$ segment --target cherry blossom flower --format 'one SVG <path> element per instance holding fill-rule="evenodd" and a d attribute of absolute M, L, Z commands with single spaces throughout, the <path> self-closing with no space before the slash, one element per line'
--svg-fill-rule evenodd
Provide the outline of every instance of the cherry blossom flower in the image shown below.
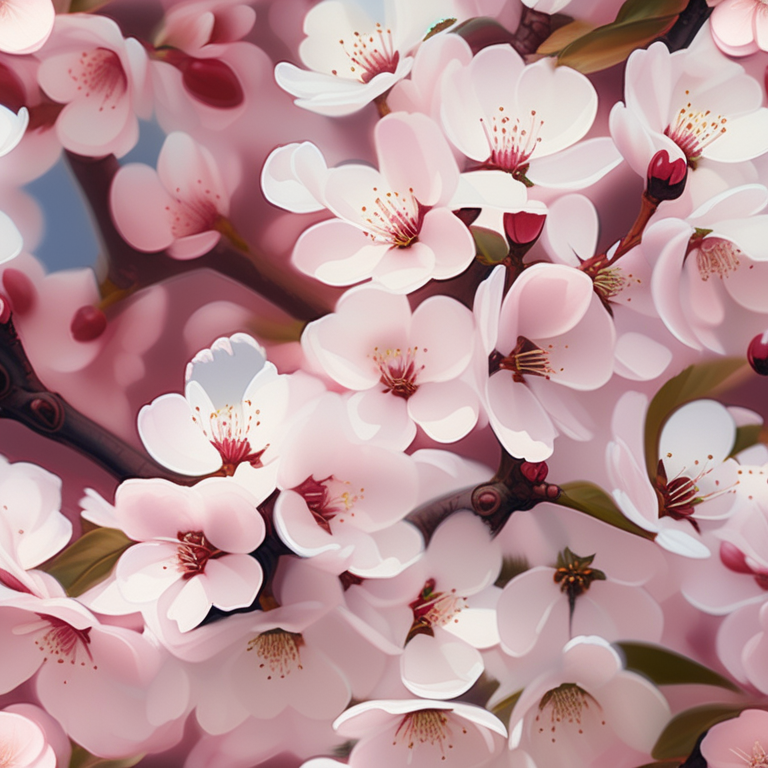
<path fill-rule="evenodd" d="M 159 155 L 157 172 L 144 164 L 133 163 L 122 167 L 116 175 L 110 191 L 110 206 L 115 224 L 124 238 L 138 250 L 153 252 L 167 249 L 171 257 L 184 260 L 198 257 L 210 251 L 218 242 L 222 234 L 234 232 L 227 218 L 229 211 L 229 193 L 211 153 L 184 133 L 174 132 L 167 136 Z"/>
<path fill-rule="evenodd" d="M 734 489 L 738 481 L 738 465 L 729 455 L 735 440 L 736 428 L 733 418 L 723 406 L 712 400 L 697 400 L 683 406 L 673 413 L 665 423 L 659 438 L 659 461 L 655 476 L 649 478 L 644 468 L 645 463 L 642 445 L 642 426 L 648 398 L 636 392 L 628 392 L 618 402 L 613 419 L 613 440 L 607 447 L 608 470 L 613 484 L 613 496 L 626 517 L 643 529 L 655 533 L 655 541 L 666 550 L 688 557 L 707 558 L 711 553 L 699 538 L 700 522 L 724 519 L 730 515 L 736 499 Z"/>
<path fill-rule="evenodd" d="M 427 33 L 432 25 L 451 13 L 452 8 L 433 0 L 420 3 L 418 8 L 404 0 L 379 0 L 373 4 L 350 0 L 335 2 L 326 1 L 314 5 L 304 18 L 304 31 L 307 36 L 299 48 L 300 59 L 311 71 L 302 70 L 290 63 L 280 62 L 275 69 L 275 77 L 280 87 L 295 97 L 298 106 L 329 116 L 347 115 L 357 111 L 385 92 L 409 73 L 413 62 L 410 51 Z"/>
<path fill-rule="evenodd" d="M 554 62 L 546 58 L 527 67 L 518 53 L 508 44 L 485 47 L 464 67 L 458 60 L 448 63 L 442 81 L 442 120 L 449 140 L 485 173 L 503 171 L 523 183 L 563 189 L 576 189 L 588 186 L 603 176 L 620 162 L 620 157 L 609 138 L 596 138 L 577 144 L 591 128 L 597 109 L 597 94 L 587 78 L 569 67 L 555 67 Z M 493 176 L 481 177 L 479 172 L 473 175 L 478 187 L 493 183 Z M 504 72 L 506 77 L 499 79 L 498 72 Z"/>
<path fill-rule="evenodd" d="M 6 0 L 0 8 L 0 51 L 13 54 L 28 54 L 39 50 L 49 38 L 54 27 L 55 13 L 52 0 Z"/>
<path fill-rule="evenodd" d="M 744 768 L 744 765 L 757 767 L 768 762 L 768 737 L 768 711 L 753 709 L 746 709 L 736 718 L 719 723 L 711 727 L 700 744 L 701 752 L 709 768 Z"/>
<path fill-rule="evenodd" d="M 754 334 L 765 327 L 768 299 L 760 288 L 768 268 L 768 251 L 762 234 L 768 222 L 768 216 L 762 213 L 768 201 L 768 191 L 763 185 L 753 184 L 730 189 L 714 197 L 695 210 L 685 221 L 673 218 L 663 220 L 649 227 L 641 247 L 653 265 L 651 288 L 658 314 L 675 337 L 694 349 L 708 348 L 718 353 L 740 352 Z"/>
<path fill-rule="evenodd" d="M 99 157 L 112 153 L 119 157 L 131 150 L 138 140 L 138 115 L 148 117 L 146 89 L 147 73 L 147 55 L 141 44 L 133 38 L 124 39 L 118 25 L 108 17 L 92 14 L 57 15 L 54 34 L 45 49 L 45 57 L 38 71 L 38 79 L 41 87 L 51 99 L 65 105 L 56 121 L 56 129 L 59 139 L 66 149 L 81 155 Z"/>
<path fill-rule="evenodd" d="M 322 203 L 338 217 L 315 225 L 303 233 L 296 244 L 292 259 L 300 270 L 330 285 L 350 285 L 370 278 L 385 288 L 404 293 L 413 291 L 432 279 L 442 280 L 458 275 L 468 267 L 475 255 L 474 241 L 468 229 L 450 210 L 451 200 L 459 182 L 458 168 L 446 141 L 436 124 L 424 115 L 391 114 L 378 122 L 373 133 L 380 170 L 357 164 L 344 165 L 327 172 L 322 190 Z"/>
<path fill-rule="evenodd" d="M 683 157 L 693 169 L 701 159 L 731 164 L 754 158 L 768 151 L 768 109 L 762 108 L 763 96 L 759 83 L 747 74 L 740 65 L 728 60 L 713 44 L 710 35 L 700 34 L 689 48 L 672 53 L 663 43 L 656 42 L 646 50 L 635 50 L 628 59 L 625 80 L 625 102 L 613 106 L 610 119 L 611 133 L 617 146 L 633 169 L 644 178 L 651 159 L 657 150 L 666 149 L 672 159 Z"/>
<path fill-rule="evenodd" d="M 513 551 L 534 566 L 515 577 L 505 586 L 498 602 L 499 632 L 503 651 L 518 658 L 530 652 L 540 641 L 559 651 L 572 636 L 596 633 L 608 641 L 633 640 L 657 643 L 661 638 L 663 619 L 661 608 L 643 587 L 663 568 L 661 556 L 653 544 L 617 531 L 606 525 L 545 503 L 537 506 L 535 512 L 516 512 L 501 534 L 502 539 L 517 544 Z M 538 552 L 537 539 L 546 544 L 546 554 Z"/>
<path fill-rule="evenodd" d="M 44 732 L 36 723 L 19 714 L 3 711 L 0 714 L 0 738 L 3 744 L 1 755 L 6 765 L 22 768 L 56 768 L 56 756 L 53 750 L 46 740 Z"/>
<path fill-rule="evenodd" d="M 426 300 L 411 314 L 406 297 L 372 287 L 362 286 L 347 292 L 339 301 L 335 312 L 309 324 L 302 335 L 303 349 L 339 384 L 360 394 L 352 399 L 359 419 L 371 425 L 396 446 L 403 449 L 413 440 L 417 423 L 431 438 L 441 442 L 452 442 L 466 435 L 476 423 L 478 408 L 477 398 L 470 386 L 459 379 L 469 363 L 472 352 L 473 326 L 471 313 L 455 300 L 440 295 Z"/>
<path fill-rule="evenodd" d="M 337 395 L 329 393 L 317 400 L 310 415 L 294 425 L 283 446 L 283 459 L 278 475 L 278 486 L 284 489 L 276 500 L 273 513 L 276 530 L 285 543 L 300 555 L 312 558 L 313 564 L 338 574 L 346 570 L 359 577 L 372 578 L 396 575 L 421 555 L 423 544 L 414 526 L 399 521 L 415 506 L 418 483 L 417 468 L 412 459 L 404 454 L 360 440 L 355 434 L 341 398 Z"/>
<path fill-rule="evenodd" d="M 413 764 L 427 766 L 437 765 L 476 768 L 486 764 L 502 751 L 506 730 L 501 722 L 493 714 L 479 707 L 459 702 L 407 699 L 403 700 L 377 700 L 364 702 L 349 709 L 336 719 L 333 727 L 342 735 L 357 740 L 349 758 L 350 768 L 376 768 L 409 766 Z"/>
<path fill-rule="evenodd" d="M 631 753 L 639 763 L 647 756 L 670 716 L 670 709 L 662 694 L 641 675 L 623 670 L 620 656 L 604 639 L 594 636 L 580 636 L 570 641 L 563 649 L 560 663 L 527 686 L 514 707 L 509 726 L 510 748 L 523 750 L 540 766 L 560 766 L 564 768 L 580 768 L 592 765 L 602 756 L 621 755 L 625 761 Z"/>
<path fill-rule="evenodd" d="M 765 10 L 765 4 L 759 0 L 709 0 L 708 5 L 716 5 L 709 20 L 712 37 L 720 50 L 731 56 L 745 56 L 761 50 L 768 50 L 768 15 Z"/>
<path fill-rule="evenodd" d="M 587 440 L 592 434 L 579 419 L 578 410 L 553 384 L 575 390 L 597 389 L 608 381 L 612 373 L 615 338 L 614 326 L 593 288 L 592 282 L 584 272 L 564 265 L 534 264 L 525 270 L 502 300 L 504 270 L 500 267 L 478 288 L 474 309 L 484 351 L 488 356 L 490 375 L 482 373 L 489 419 L 494 432 L 509 453 L 529 461 L 543 461 L 552 454 L 555 436 L 561 431 L 574 439 Z"/>
<path fill-rule="evenodd" d="M 45 745 L 40 759 L 47 760 L 48 750 L 53 754 L 55 763 L 51 763 L 51 767 L 69 765 L 72 752 L 72 745 L 58 722 L 41 708 L 33 704 L 20 703 L 8 706 L 3 710 L 2 715 L 11 715 L 20 717 L 37 727 L 44 737 Z M 32 768 L 43 768 L 36 763 L 32 763 Z M 36 733 L 34 739 L 35 743 L 37 739 Z"/>
<path fill-rule="evenodd" d="M 137 609 L 169 592 L 167 619 L 177 622 L 180 632 L 189 631 L 203 620 L 212 606 L 228 611 L 249 606 L 254 600 L 262 584 L 263 575 L 260 563 L 249 555 L 264 541 L 265 523 L 256 506 L 256 500 L 244 488 L 223 478 L 210 478 L 189 489 L 163 480 L 128 480 L 118 487 L 110 521 L 99 517 L 97 521 L 110 523 L 138 543 L 125 551 L 117 562 L 115 574 L 118 588 L 126 600 L 137 605 Z M 93 515 L 86 513 L 86 519 L 93 519 Z"/>
<path fill-rule="evenodd" d="M 156 460 L 176 471 L 190 475 L 206 475 L 222 470 L 247 485 L 261 502 L 274 488 L 274 475 L 261 469 L 274 457 L 275 449 L 272 444 L 277 436 L 288 405 L 289 389 L 287 377 L 278 375 L 275 366 L 266 360 L 264 350 L 247 334 L 236 334 L 229 338 L 219 338 L 210 348 L 199 352 L 187 366 L 185 396 L 174 393 L 163 395 L 140 410 L 138 421 L 139 433 L 147 449 Z"/>

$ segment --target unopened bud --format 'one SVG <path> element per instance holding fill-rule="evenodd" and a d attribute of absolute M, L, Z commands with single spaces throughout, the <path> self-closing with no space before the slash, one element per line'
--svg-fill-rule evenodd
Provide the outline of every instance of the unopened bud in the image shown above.
<path fill-rule="evenodd" d="M 541 214 L 521 211 L 514 213 L 505 213 L 503 219 L 505 233 L 511 247 L 518 246 L 532 246 L 540 236 L 546 219 L 546 214 Z"/>
<path fill-rule="evenodd" d="M 756 373 L 764 376 L 768 376 L 768 331 L 754 337 L 748 347 L 747 354 L 748 362 Z"/>
<path fill-rule="evenodd" d="M 181 71 L 183 84 L 187 91 L 198 100 L 212 107 L 222 109 L 231 109 L 240 106 L 244 100 L 244 92 L 238 77 L 229 65 L 216 58 L 205 59 L 195 58 L 177 50 L 166 53 L 165 60 Z"/>
<path fill-rule="evenodd" d="M 523 462 L 520 467 L 521 472 L 526 479 L 533 484 L 539 484 L 544 482 L 548 474 L 548 467 L 546 462 Z"/>
<path fill-rule="evenodd" d="M 31 279 L 23 272 L 14 268 L 6 268 L 2 274 L 2 281 L 3 287 L 11 305 L 11 308 L 15 314 L 21 316 L 27 313 L 33 309 L 37 299 L 37 291 Z"/>
<path fill-rule="evenodd" d="M 688 170 L 686 159 L 680 158 L 673 161 L 666 150 L 660 150 L 653 156 L 648 167 L 647 178 L 647 195 L 659 201 L 665 201 L 677 199 L 681 196 L 685 188 Z"/>
<path fill-rule="evenodd" d="M 86 305 L 79 308 L 74 315 L 70 327 L 70 331 L 74 340 L 80 342 L 87 342 L 92 341 L 100 337 L 107 327 L 107 318 L 101 310 L 93 306 Z"/>

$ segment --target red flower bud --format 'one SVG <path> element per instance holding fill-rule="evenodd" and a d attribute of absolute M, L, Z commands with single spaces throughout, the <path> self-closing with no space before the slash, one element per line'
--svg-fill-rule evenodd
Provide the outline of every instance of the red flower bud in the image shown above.
<path fill-rule="evenodd" d="M 688 170 L 686 159 L 680 158 L 672 161 L 666 150 L 660 150 L 652 158 L 648 168 L 647 177 L 647 192 L 649 196 L 660 201 L 679 199 L 685 188 Z"/>
<path fill-rule="evenodd" d="M 747 352 L 748 362 L 756 373 L 764 376 L 768 375 L 768 330 L 765 333 L 755 336 L 749 344 Z"/>
<path fill-rule="evenodd" d="M 26 90 L 22 82 L 16 73 L 6 64 L 0 63 L 0 103 L 17 114 L 21 107 L 25 106 L 26 98 Z"/>
<path fill-rule="evenodd" d="M 533 484 L 539 484 L 545 481 L 548 474 L 548 467 L 546 462 L 538 462 L 534 463 L 530 462 L 523 462 L 520 467 L 521 472 L 526 479 Z"/>
<path fill-rule="evenodd" d="M 503 222 L 506 236 L 511 246 L 518 245 L 532 245 L 538 238 L 542 231 L 546 217 L 546 215 L 523 211 L 515 213 L 504 213 Z"/>
<path fill-rule="evenodd" d="M 216 58 L 204 59 L 194 58 L 178 50 L 166 52 L 165 60 L 182 72 L 184 86 L 190 94 L 203 103 L 215 108 L 230 109 L 240 106 L 244 100 L 244 92 L 238 77 L 229 65 Z"/>
<path fill-rule="evenodd" d="M 94 340 L 100 337 L 107 327 L 107 318 L 101 310 L 93 306 L 86 305 L 79 308 L 74 315 L 70 327 L 70 331 L 74 340 L 80 342 L 86 342 Z"/>
<path fill-rule="evenodd" d="M 6 268 L 2 275 L 2 283 L 11 305 L 13 312 L 21 316 L 33 309 L 37 299 L 37 290 L 29 277 L 23 272 L 14 268 Z"/>

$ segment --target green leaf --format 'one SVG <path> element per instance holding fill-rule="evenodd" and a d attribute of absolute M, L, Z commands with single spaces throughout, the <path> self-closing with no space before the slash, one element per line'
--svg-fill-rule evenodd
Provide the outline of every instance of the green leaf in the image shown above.
<path fill-rule="evenodd" d="M 689 0 L 626 0 L 617 13 L 615 23 L 622 23 L 644 19 L 661 18 L 678 15 L 687 7 Z"/>
<path fill-rule="evenodd" d="M 491 710 L 491 712 L 504 722 L 508 723 L 513 709 L 523 692 L 522 688 L 511 695 L 498 702 Z"/>
<path fill-rule="evenodd" d="M 509 254 L 509 248 L 507 242 L 500 234 L 493 230 L 482 227 L 475 226 L 471 226 L 470 230 L 475 241 L 477 255 L 477 259 L 483 264 L 490 266 L 498 265 L 506 259 Z"/>
<path fill-rule="evenodd" d="M 575 20 L 570 23 L 557 29 L 542 42 L 536 52 L 541 55 L 555 55 L 571 43 L 595 29 L 594 25 L 588 23 L 580 20 Z"/>
<path fill-rule="evenodd" d="M 596 485 L 585 481 L 576 481 L 560 486 L 562 493 L 555 503 L 580 511 L 617 528 L 653 541 L 655 534 L 641 528 L 626 518 L 621 512 L 613 500 L 603 489 Z"/>
<path fill-rule="evenodd" d="M 736 692 L 740 691 L 739 687 L 723 676 L 689 658 L 657 645 L 639 642 L 619 642 L 614 644 L 624 653 L 627 669 L 643 674 L 656 685 L 691 684 L 701 684 L 721 687 Z"/>
<path fill-rule="evenodd" d="M 86 13 L 95 11 L 108 4 L 112 0 L 72 0 L 69 9 L 69 13 Z"/>
<path fill-rule="evenodd" d="M 670 721 L 658 739 L 652 751 L 652 756 L 658 760 L 666 760 L 676 758 L 684 760 L 692 751 L 699 737 L 713 725 L 738 716 L 748 705 L 741 706 L 718 704 L 709 704 L 681 712 Z"/>
<path fill-rule="evenodd" d="M 681 758 L 674 758 L 667 760 L 655 761 L 651 763 L 648 763 L 638 767 L 639 768 L 680 768 Z"/>
<path fill-rule="evenodd" d="M 73 743 L 72 755 L 69 764 L 69 768 L 130 768 L 138 764 L 143 758 L 144 754 L 128 758 L 115 760 L 97 757 L 92 755 L 79 745 Z"/>
<path fill-rule="evenodd" d="M 110 528 L 98 528 L 85 534 L 42 568 L 59 581 L 70 597 L 76 597 L 107 577 L 121 554 L 134 543 L 119 530 Z"/>
<path fill-rule="evenodd" d="M 558 65 L 569 66 L 585 74 L 602 70 L 624 61 L 634 50 L 645 47 L 668 31 L 675 23 L 677 16 L 668 16 L 657 18 L 648 18 L 602 26 L 583 36 L 564 48 L 558 56 Z"/>
<path fill-rule="evenodd" d="M 649 477 L 656 477 L 658 462 L 658 444 L 663 426 L 671 414 L 681 406 L 690 401 L 711 395 L 715 389 L 741 368 L 746 366 L 746 362 L 740 358 L 727 358 L 690 366 L 666 383 L 653 398 L 646 414 L 644 442 L 646 465 Z"/>
<path fill-rule="evenodd" d="M 728 457 L 732 457 L 740 452 L 759 443 L 762 428 L 762 424 L 749 424 L 737 428 L 734 445 Z"/>

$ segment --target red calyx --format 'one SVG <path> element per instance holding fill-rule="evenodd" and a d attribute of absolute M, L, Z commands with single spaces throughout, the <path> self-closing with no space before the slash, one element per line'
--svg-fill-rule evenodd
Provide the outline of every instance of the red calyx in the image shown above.
<path fill-rule="evenodd" d="M 688 168 L 686 160 L 681 158 L 672 161 L 666 150 L 660 150 L 653 156 L 648 167 L 647 176 L 647 194 L 659 201 L 678 199 L 682 194 L 686 186 Z"/>
<path fill-rule="evenodd" d="M 542 231 L 546 217 L 546 214 L 539 214 L 523 211 L 515 213 L 504 213 L 503 222 L 506 236 L 511 246 L 516 245 L 532 245 L 539 237 Z"/>

